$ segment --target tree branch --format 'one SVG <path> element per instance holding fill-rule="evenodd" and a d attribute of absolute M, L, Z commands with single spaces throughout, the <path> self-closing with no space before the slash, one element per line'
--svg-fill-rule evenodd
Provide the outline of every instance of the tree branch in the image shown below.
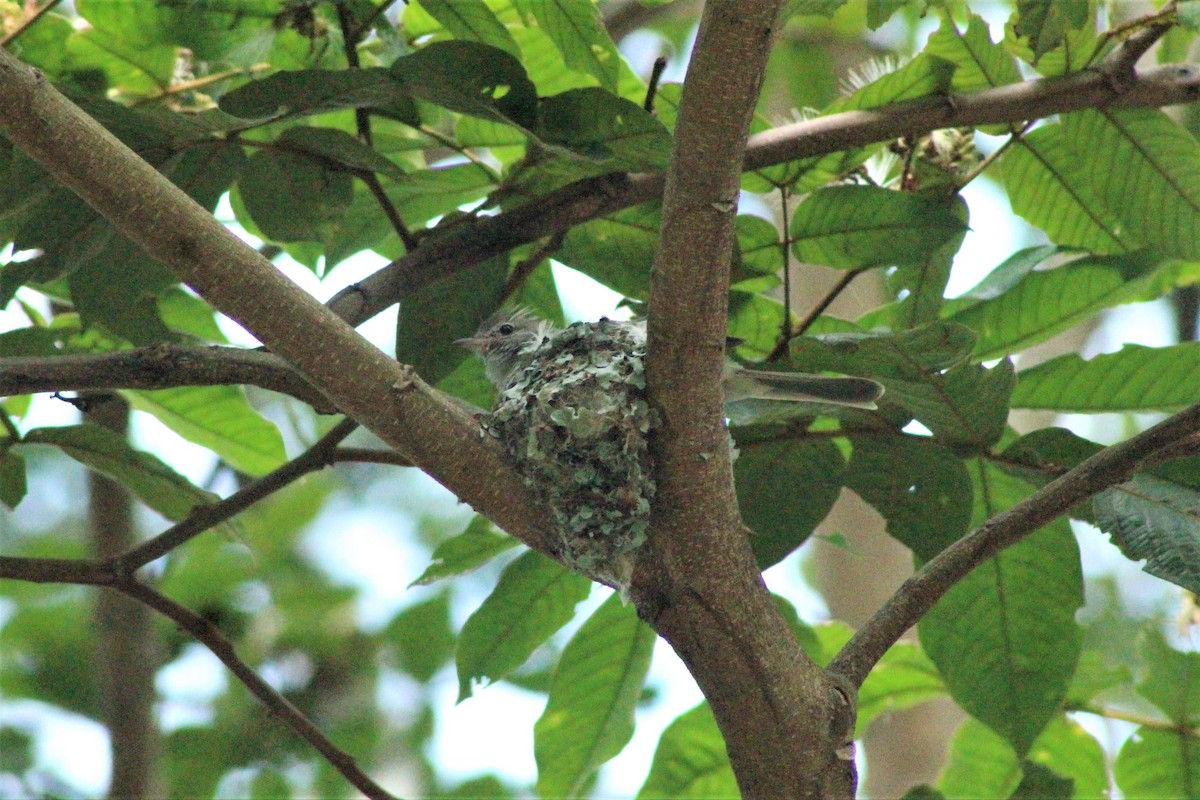
<path fill-rule="evenodd" d="M 1033 80 L 964 95 L 929 97 L 868 110 L 844 112 L 775 128 L 752 136 L 747 145 L 743 169 L 752 170 L 803 158 L 815 157 L 910 135 L 918 136 L 940 128 L 1019 122 L 1094 107 L 1127 108 L 1153 108 L 1200 101 L 1200 65 L 1171 64 L 1133 74 L 1126 80 L 1118 80 L 1104 66 L 1063 77 Z M 390 263 L 371 276 L 336 294 L 327 305 L 352 325 L 358 325 L 409 294 L 504 252 L 597 218 L 661 197 L 665 178 L 657 174 L 637 174 L 585 179 L 561 188 L 523 206 L 489 217 L 480 217 L 431 232 L 418 249 Z M 1104 63 L 1118 64 L 1126 51 L 1119 46 Z"/>
<path fill-rule="evenodd" d="M 330 401 L 308 383 L 297 370 L 281 358 L 265 351 L 226 347 L 191 347 L 169 344 L 101 354 L 71 354 L 43 357 L 16 357 L 0 359 L 0 396 L 56 391 L 89 391 L 125 388 L 149 390 L 185 386 L 233 385 L 252 385 L 291 396 L 324 413 L 335 411 Z"/>
<path fill-rule="evenodd" d="M 0 50 L 0 131 L 41 165 L 213 305 L 243 325 L 275 353 L 294 364 L 322 394 L 472 506 L 531 547 L 553 555 L 553 538 L 547 515 L 510 467 L 498 443 L 480 436 L 479 424 L 466 412 L 424 383 L 415 373 L 382 353 L 232 234 L 205 210 L 54 89 L 41 74 Z"/>
<path fill-rule="evenodd" d="M 661 237 L 651 276 L 646 374 L 649 401 L 662 417 L 650 433 L 656 491 L 651 507 L 651 535 L 639 553 L 631 593 L 639 612 L 673 646 L 691 672 L 713 709 L 744 798 L 795 798 L 853 794 L 852 765 L 835 754 L 842 741 L 832 682 L 802 651 L 764 586 L 738 513 L 720 385 L 727 323 L 726 308 L 742 158 L 781 2 L 709 0 L 704 9 L 680 103 L 673 154 L 665 183 Z"/>
<path fill-rule="evenodd" d="M 829 665 L 829 670 L 843 676 L 858 687 L 884 653 L 955 584 L 980 564 L 1104 489 L 1127 480 L 1131 474 L 1163 450 L 1200 431 L 1200 404 L 1197 404 L 1130 438 L 1102 450 L 948 547 L 927 563 L 894 594 L 853 637 Z"/>

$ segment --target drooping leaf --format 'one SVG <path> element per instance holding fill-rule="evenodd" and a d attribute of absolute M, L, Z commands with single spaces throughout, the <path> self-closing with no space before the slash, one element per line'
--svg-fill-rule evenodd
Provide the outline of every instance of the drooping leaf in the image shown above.
<path fill-rule="evenodd" d="M 433 676 L 453 654 L 455 643 L 455 636 L 450 626 L 449 594 L 444 590 L 428 600 L 412 604 L 395 616 L 388 625 L 385 632 L 385 638 L 394 645 L 396 658 L 401 667 L 419 681 L 428 682 Z"/>
<path fill-rule="evenodd" d="M 434 550 L 432 563 L 409 586 L 425 586 L 443 578 L 467 573 L 477 568 L 501 553 L 518 545 L 518 540 L 498 532 L 487 519 L 481 516 L 475 516 L 462 533 L 444 541 Z"/>
<path fill-rule="evenodd" d="M 926 701 L 946 695 L 947 690 L 938 670 L 916 643 L 898 642 L 891 647 L 869 673 L 858 694 L 855 739 L 864 736 L 871 723 L 881 715 L 910 708 Z"/>
<path fill-rule="evenodd" d="M 333 128 L 305 126 L 294 126 L 284 131 L 276 142 L 278 146 L 297 149 L 307 154 L 319 157 L 351 170 L 377 172 L 398 179 L 405 174 L 396 164 L 349 133 Z"/>
<path fill-rule="evenodd" d="M 496 121 L 513 123 L 530 131 L 536 127 L 537 113 L 537 93 L 521 62 L 503 50 L 476 42 L 447 41 L 432 43 L 394 62 L 390 70 L 413 95 L 453 111 Z"/>
<path fill-rule="evenodd" d="M 58 447 L 70 457 L 120 483 L 145 504 L 167 518 L 176 521 L 182 519 L 195 506 L 211 502 L 215 497 L 199 489 L 156 457 L 133 449 L 122 436 L 93 424 L 82 425 L 33 429 L 23 436 L 23 445 L 41 444 Z"/>
<path fill-rule="evenodd" d="M 212 450 L 233 468 L 252 476 L 262 475 L 282 465 L 286 459 L 282 438 L 276 426 L 265 419 L 251 407 L 238 387 L 213 385 L 146 391 L 127 390 L 121 393 L 134 408 L 151 414 L 184 438 Z"/>
<path fill-rule="evenodd" d="M 1050 768 L 1034 762 L 1026 761 L 1022 763 L 1023 773 L 1021 782 L 1010 797 L 1014 800 L 1071 800 L 1074 796 L 1074 781 L 1060 775 Z"/>
<path fill-rule="evenodd" d="M 15 508 L 25 496 L 27 490 L 25 460 L 20 454 L 15 452 L 9 447 L 0 448 L 0 502 L 11 509 Z"/>
<path fill-rule="evenodd" d="M 750 541 L 759 565 L 763 570 L 780 561 L 802 544 L 831 509 L 838 496 L 846 471 L 844 459 L 834 443 L 827 439 L 803 439 L 773 438 L 765 425 L 757 442 L 754 428 L 738 430 L 739 455 L 733 466 L 739 506 L 743 519 L 757 534 Z"/>
<path fill-rule="evenodd" d="M 1019 784 L 1022 774 L 1019 761 L 1011 746 L 999 735 L 975 719 L 968 719 L 963 723 L 951 741 L 944 768 L 936 783 L 936 788 L 949 798 L 974 796 L 997 798 L 1008 797 Z"/>
<path fill-rule="evenodd" d="M 534 650 L 571 619 L 576 605 L 590 593 L 591 581 L 535 552 L 529 550 L 506 567 L 495 589 L 466 622 L 460 634 L 456 658 L 459 682 L 459 702 L 472 696 L 472 684 L 484 679 L 494 683 L 525 662 Z"/>
<path fill-rule="evenodd" d="M 943 11 L 941 25 L 929 38 L 924 52 L 954 64 L 955 68 L 951 83 L 952 89 L 957 92 L 971 92 L 1019 82 L 1022 78 L 1014 59 L 999 45 L 992 42 L 987 23 L 978 14 L 969 14 L 966 32 L 960 31 L 948 13 Z"/>
<path fill-rule="evenodd" d="M 1050 719 L 1058 713 L 1081 650 L 1082 633 L 1074 618 L 1084 599 L 1078 545 L 1066 522 L 1058 519 L 982 564 L 952 588 L 918 624 L 922 645 L 944 677 L 952 696 L 963 708 L 1004 737 L 1018 754 L 1024 755 Z M 1032 487 L 978 460 L 971 474 L 976 486 L 972 523 L 977 526 L 999 510 L 1013 505 L 1029 493 Z"/>
<path fill-rule="evenodd" d="M 353 197 L 353 178 L 348 172 L 334 168 L 326 160 L 295 152 L 276 150 L 262 150 L 249 157 L 239 185 L 239 191 L 248 212 L 257 226 L 268 239 L 281 242 L 304 241 L 320 241 L 345 218 Z"/>
<path fill-rule="evenodd" d="M 539 119 L 538 135 L 544 141 L 603 164 L 607 171 L 655 171 L 665 169 L 671 150 L 671 136 L 656 118 L 636 104 L 601 88 L 583 88 L 569 91 L 543 99 L 538 107 Z"/>
<path fill-rule="evenodd" d="M 1141 726 L 1124 743 L 1113 766 L 1116 784 L 1126 798 L 1193 798 L 1200 795 L 1196 776 L 1200 774 L 1200 751 L 1194 734 Z"/>
<path fill-rule="evenodd" d="M 387 68 L 369 67 L 353 70 L 305 70 L 276 72 L 264 78 L 249 82 L 223 96 L 219 104 L 222 112 L 248 119 L 270 118 L 282 115 L 306 115 L 346 108 L 368 108 L 382 112 L 414 126 L 419 124 L 420 119 L 412 97 L 404 85 Z"/>
<path fill-rule="evenodd" d="M 542 797 L 577 797 L 598 767 L 621 751 L 634 732 L 633 713 L 644 684 L 656 638 L 655 632 L 639 619 L 634 608 L 623 603 L 614 593 L 588 620 L 565 647 L 551 683 L 547 705 L 534 728 L 534 751 L 538 766 L 537 790 Z"/>
<path fill-rule="evenodd" d="M 1035 60 L 1060 44 L 1068 31 L 1082 27 L 1087 23 L 1089 10 L 1087 0 L 1017 0 L 1017 20 L 1014 26 L 1015 35 L 1028 38 L 1033 49 Z"/>
<path fill-rule="evenodd" d="M 849 96 L 832 104 L 825 110 L 825 114 L 872 108 L 938 94 L 944 94 L 949 91 L 955 69 L 954 64 L 930 54 L 919 53 L 905 64 L 870 81 Z"/>

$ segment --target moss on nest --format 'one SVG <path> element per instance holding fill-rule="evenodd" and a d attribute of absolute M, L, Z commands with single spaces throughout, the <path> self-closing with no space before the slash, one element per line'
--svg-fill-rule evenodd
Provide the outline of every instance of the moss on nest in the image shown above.
<path fill-rule="evenodd" d="M 563 561 L 576 570 L 625 590 L 628 586 L 635 552 L 645 539 L 655 487 L 651 475 L 647 435 L 655 420 L 645 398 L 644 362 L 645 336 L 643 327 L 603 319 L 596 323 L 577 323 L 544 339 L 532 353 L 532 361 L 501 394 L 484 428 L 501 441 L 520 470 L 525 483 L 548 505 L 561 540 Z"/>

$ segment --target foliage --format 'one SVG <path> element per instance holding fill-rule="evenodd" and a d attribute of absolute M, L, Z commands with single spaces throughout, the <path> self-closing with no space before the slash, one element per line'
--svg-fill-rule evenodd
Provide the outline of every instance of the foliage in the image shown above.
<path fill-rule="evenodd" d="M 764 569 L 796 552 L 847 487 L 873 507 L 919 564 L 1101 449 L 1059 427 L 1017 433 L 1009 412 L 1163 414 L 1200 402 L 1200 342 L 1126 347 L 1090 358 L 1071 352 L 1028 367 L 1022 353 L 1123 304 L 1167 300 L 1200 282 L 1200 147 L 1196 112 L 1106 107 L 988 126 L 990 156 L 980 162 L 970 133 L 917 143 L 891 141 L 770 164 L 744 174 L 743 193 L 787 203 L 786 232 L 750 213 L 739 215 L 729 312 L 741 357 L 775 359 L 771 368 L 864 375 L 886 385 L 878 411 L 784 410 L 766 403 L 731 411 L 738 499 Z M 324 279 L 364 249 L 390 259 L 421 251 L 493 215 L 524 210 L 555 219 L 554 193 L 605 176 L 663 171 L 669 160 L 679 86 L 658 86 L 654 112 L 644 109 L 647 88 L 618 52 L 599 8 L 586 1 L 414 0 L 398 11 L 363 0 L 169 4 L 156 0 L 77 0 L 75 20 L 51 9 L 6 44 L 207 210 L 227 196 L 237 225 Z M 430 513 L 418 528 L 428 569 L 410 569 L 421 598 L 372 628 L 354 617 L 361 590 L 343 585 L 312 555 L 308 524 L 334 529 L 345 492 L 375 503 L 383 491 L 415 504 L 428 486 L 399 482 L 387 467 L 347 466 L 348 481 L 313 474 L 172 551 L 154 577 L 157 587 L 219 627 L 242 655 L 369 772 L 403 761 L 425 796 L 508 797 L 516 790 L 489 776 L 455 786 L 425 750 L 442 712 L 427 689 L 453 660 L 461 703 L 483 682 L 508 681 L 548 697 L 533 734 L 542 797 L 587 796 L 599 768 L 630 741 L 655 635 L 612 596 L 569 636 L 557 635 L 591 590 L 586 579 L 528 550 L 499 570 L 494 562 L 515 544 L 478 516 L 467 525 Z M 1109 773 L 1124 796 L 1195 796 L 1196 696 L 1187 694 L 1200 662 L 1162 637 L 1157 617 L 1125 631 L 1120 658 L 1104 647 L 1101 623 L 1076 620 L 1085 589 L 1078 544 L 1063 517 L 978 567 L 920 620 L 920 643 L 897 644 L 876 667 L 859 696 L 859 736 L 879 714 L 947 694 L 968 713 L 936 788 L 914 788 L 913 796 L 1097 796 L 1110 787 L 1100 743 L 1077 720 L 1085 713 L 1137 720 Z M 1023 74 L 1071 75 L 1097 65 L 1122 39 L 1094 0 L 1015 0 L 1001 40 L 968 2 L 791 0 L 754 130 L 771 130 L 776 98 L 826 115 L 1017 83 Z M 210 454 L 215 480 L 201 482 L 99 425 L 41 426 L 26 395 L 0 402 L 0 491 L 5 557 L 85 558 L 84 509 L 60 475 L 67 457 L 118 482 L 159 517 L 176 523 L 218 505 L 249 476 L 270 476 L 329 426 L 307 405 L 226 385 L 123 390 L 128 403 Z M 12 244 L 0 273 L 0 303 L 28 324 L 0 335 L 0 375 L 8 359 L 77 357 L 166 344 L 225 344 L 216 313 L 7 140 L 0 140 L 0 240 Z M 645 300 L 661 208 L 650 200 L 563 228 L 536 242 L 514 240 L 438 283 L 416 278 L 401 301 L 396 356 L 446 392 L 475 404 L 491 396 L 480 365 L 450 345 L 506 300 L 562 320 L 551 256 L 635 301 Z M 162 775 L 167 796 L 345 796 L 344 777 L 234 685 L 208 701 L 201 719 L 163 728 Z M 105 712 L 86 664 L 96 636 L 87 622 L 90 594 L 11 581 L 2 584 L 0 690 L 96 720 Z M 1068 513 L 1099 528 L 1150 574 L 1200 592 L 1200 462 L 1173 452 Z M 705 703 L 681 715 L 663 732 L 640 797 L 728 797 L 737 787 L 712 713 Z M 951 264 L 968 231 L 987 228 L 957 192 L 970 180 L 993 180 L 1045 242 L 1000 253 L 975 288 L 947 300 Z M 817 265 L 884 286 L 885 302 L 855 320 L 823 314 L 801 331 L 799 312 L 777 300 L 778 273 Z M 923 12 L 939 20 L 922 53 L 842 97 L 827 55 L 886 24 L 911 33 Z M 51 792 L 27 730 L 0 715 L 0 786 Z M 1175 23 L 1162 52 L 1184 59 L 1200 28 L 1198 2 L 1186 0 L 1150 20 Z M 844 627 L 796 625 L 801 643 L 822 664 L 849 638 Z M 390 680 L 418 699 L 400 720 L 389 718 L 374 696 Z M 160 619 L 164 666 L 189 653 L 188 637 Z M 646 23 L 668 47 L 682 48 L 688 32 L 669 14 Z M 71 507 L 39 522 L 37 485 L 49 485 Z M 11 32 L 23 12 L 0 5 Z"/>

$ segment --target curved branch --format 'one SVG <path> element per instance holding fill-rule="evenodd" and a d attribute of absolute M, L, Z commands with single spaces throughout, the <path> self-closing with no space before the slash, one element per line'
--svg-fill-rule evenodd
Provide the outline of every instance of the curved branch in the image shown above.
<path fill-rule="evenodd" d="M 752 136 L 746 146 L 744 170 L 754 170 L 802 158 L 814 157 L 943 128 L 1019 122 L 1089 108 L 1154 108 L 1200 101 L 1200 65 L 1173 64 L 1126 75 L 1119 72 L 1128 51 L 1119 46 L 1100 67 L 1059 78 L 1038 79 L 952 97 L 936 96 L 865 110 L 844 112 L 775 128 Z M 665 177 L 655 174 L 617 175 L 577 181 L 517 208 L 489 217 L 477 218 L 432 231 L 419 248 L 337 294 L 328 302 L 329 308 L 352 325 L 358 325 L 412 292 L 516 247 L 661 196 Z"/>
<path fill-rule="evenodd" d="M 252 385 L 291 396 L 314 407 L 318 412 L 331 413 L 336 410 L 327 398 L 309 384 L 293 366 L 269 352 L 221 346 L 202 347 L 163 344 L 102 354 L 72 354 L 44 357 L 16 357 L 0 359 L 0 397 L 54 391 L 86 391 L 120 389 L 142 389 L 147 390 L 188 386 L 227 385 Z"/>
<path fill-rule="evenodd" d="M 829 665 L 831 671 L 860 686 L 872 667 L 895 642 L 930 609 L 952 586 L 980 564 L 1104 489 L 1127 480 L 1134 471 L 1156 457 L 1159 452 L 1195 435 L 1200 429 L 1199 403 L 1126 440 L 1102 450 L 1010 508 L 992 518 L 930 560 L 885 603 L 851 639 Z"/>

